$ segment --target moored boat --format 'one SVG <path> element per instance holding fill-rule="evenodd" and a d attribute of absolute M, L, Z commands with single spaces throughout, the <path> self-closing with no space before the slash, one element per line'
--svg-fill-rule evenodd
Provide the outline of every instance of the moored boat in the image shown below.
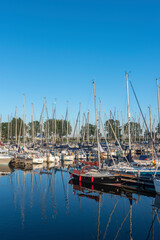
<path fill-rule="evenodd" d="M 8 165 L 9 163 L 13 158 L 12 156 L 8 154 L 8 150 L 6 149 L 0 149 L 0 164 L 3 165 Z"/>
<path fill-rule="evenodd" d="M 103 170 L 99 170 L 99 169 L 92 167 L 86 166 L 79 170 L 74 169 L 70 172 L 71 174 L 71 178 L 72 178 L 80 182 L 84 182 L 94 184 L 100 184 L 109 185 L 120 186 L 121 184 L 121 177 L 113 174 L 109 172 Z"/>
<path fill-rule="evenodd" d="M 157 194 L 160 194 L 160 178 L 159 177 L 155 177 L 154 179 L 154 183 L 155 189 Z"/>

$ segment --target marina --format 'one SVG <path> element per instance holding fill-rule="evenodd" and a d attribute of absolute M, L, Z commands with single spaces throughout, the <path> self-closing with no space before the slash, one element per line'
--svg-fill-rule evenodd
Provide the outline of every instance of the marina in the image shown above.
<path fill-rule="evenodd" d="M 88 240 L 160 240 L 160 109 L 159 88 L 160 76 L 159 70 L 160 40 L 160 2 L 155 0 L 150 1 L 68 0 L 38 0 L 17 1 L 5 0 L 0 3 L 0 81 L 1 85 L 0 106 L 0 240 L 48 240 L 52 239 L 61 240 L 65 239 Z"/>
<path fill-rule="evenodd" d="M 27 126 L 25 122 L 25 118 L 21 120 L 19 128 L 17 124 L 17 116 L 7 124 L 8 136 L 4 131 L 4 123 L 0 122 L 0 182 L 2 185 L 1 191 L 8 194 L 12 194 L 12 200 L 9 198 L 14 207 L 12 210 L 16 216 L 19 225 L 13 225 L 13 229 L 18 226 L 18 233 L 15 237 L 27 239 L 35 235 L 37 238 L 45 236 L 49 239 L 55 236 L 61 239 L 68 239 L 73 228 L 72 234 L 78 234 L 77 239 L 108 239 L 110 233 L 113 239 L 140 239 L 158 239 L 160 236 L 160 222 L 159 218 L 160 198 L 160 146 L 158 132 L 152 132 L 151 111 L 149 107 L 150 125 L 150 129 L 144 119 L 147 131 L 147 140 L 145 140 L 145 130 L 141 137 L 133 139 L 132 131 L 135 130 L 130 121 L 128 75 L 126 72 L 128 122 L 126 124 L 127 128 L 126 135 L 121 131 L 123 127 L 119 127 L 120 130 L 118 134 L 114 126 L 117 120 L 112 118 L 107 120 L 108 127 L 106 127 L 106 121 L 103 125 L 99 111 L 99 119 L 97 113 L 95 81 L 93 81 L 94 102 L 95 114 L 94 137 L 90 135 L 90 128 L 89 117 L 86 123 L 80 124 L 80 108 L 72 137 L 71 134 L 71 125 L 69 134 L 68 108 L 67 104 L 66 132 L 62 121 L 56 119 L 56 103 L 55 101 L 54 115 L 52 119 L 46 118 L 47 109 L 46 100 L 44 100 L 40 121 L 33 121 L 33 104 L 32 107 L 32 122 Z M 139 214 L 138 210 L 134 210 L 136 204 L 141 206 L 140 214 L 148 208 L 146 225 L 141 224 L 141 229 L 137 225 L 139 221 Z M 118 225 L 109 230 L 110 223 L 119 200 L 121 202 L 118 213 L 113 221 Z M 5 220 L 0 226 L 3 238 L 9 239 L 9 235 L 4 232 L 4 228 Z M 90 201 L 94 201 L 94 207 L 88 215 L 88 205 Z M 23 101 L 23 114 L 25 117 L 25 95 Z M 105 210 L 112 212 L 106 218 L 104 214 Z M 32 231 L 26 232 L 31 223 Z M 38 132 L 35 132 L 35 128 L 38 123 Z M 87 210 L 81 215 L 82 208 Z M 139 108 L 143 118 L 144 118 L 143 111 Z M 42 228 L 37 233 L 38 225 Z M 61 128 L 57 127 L 59 121 L 61 124 Z M 81 230 L 77 228 L 80 221 Z M 151 226 L 146 229 L 145 228 L 150 222 Z M 52 233 L 52 223 L 55 229 Z M 123 203 L 126 210 L 122 210 Z M 103 227 L 108 220 L 106 228 Z M 37 212 L 33 212 L 33 220 L 32 217 L 32 210 Z M 77 137 L 74 136 L 78 130 Z M 45 231 L 44 223 L 47 228 Z M 106 205 L 109 200 L 109 206 Z M 94 211 L 97 207 L 97 213 Z M 60 231 L 62 226 L 63 232 Z M 6 189 L 2 188 L 6 185 Z M 4 207 L 0 205 L 0 209 Z M 86 224 L 83 218 L 87 221 Z M 97 221 L 95 217 L 97 214 Z"/>

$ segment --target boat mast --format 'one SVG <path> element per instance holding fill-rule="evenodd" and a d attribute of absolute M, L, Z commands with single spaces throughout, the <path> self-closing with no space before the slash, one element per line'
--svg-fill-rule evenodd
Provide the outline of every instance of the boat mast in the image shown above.
<path fill-rule="evenodd" d="M 32 104 L 32 142 L 34 145 L 34 127 L 33 114 L 33 102 Z"/>
<path fill-rule="evenodd" d="M 99 144 L 98 129 L 97 113 L 96 103 L 96 99 L 95 86 L 95 82 L 93 81 L 94 94 L 94 98 L 95 112 L 96 127 L 97 142 L 98 147 L 97 145 L 98 149 L 98 156 L 99 168 L 100 170 L 100 159 Z"/>
<path fill-rule="evenodd" d="M 17 106 L 16 109 L 16 117 L 15 130 L 15 138 L 17 144 Z"/>
<path fill-rule="evenodd" d="M 52 146 L 54 142 L 54 104 L 52 104 Z"/>
<path fill-rule="evenodd" d="M 80 124 L 81 111 L 81 103 L 79 103 L 79 120 L 78 118 L 79 127 L 77 128 L 79 128 L 77 136 L 77 143 L 80 143 L 80 126 L 81 122 Z"/>
<path fill-rule="evenodd" d="M 61 141 L 63 145 L 63 123 L 64 125 L 63 114 L 62 116 L 62 134 Z"/>
<path fill-rule="evenodd" d="M 122 143 L 124 143 L 124 138 L 125 140 L 124 133 L 124 124 L 123 113 L 121 111 L 122 124 Z"/>
<path fill-rule="evenodd" d="M 67 102 L 67 146 L 68 144 L 68 100 Z"/>
<path fill-rule="evenodd" d="M 135 122 L 134 120 L 135 126 L 135 130 L 134 128 L 135 132 L 135 144 L 136 142 L 136 137 L 137 133 L 136 130 L 137 132 L 136 126 L 137 128 L 136 115 L 136 111 L 135 114 Z"/>
<path fill-rule="evenodd" d="M 128 131 L 129 145 L 129 151 L 128 160 L 131 161 L 131 143 L 130 128 L 130 119 L 129 104 L 129 96 L 128 81 L 128 73 L 126 73 L 126 78 L 127 92 L 127 105 L 128 119 Z"/>
<path fill-rule="evenodd" d="M 99 112 L 99 142 L 101 142 L 101 124 L 100 126 L 101 118 L 101 101 L 100 99 Z"/>
<path fill-rule="evenodd" d="M 10 133 L 11 135 L 10 134 L 11 138 L 11 142 L 12 140 L 12 114 L 11 112 L 11 116 L 10 129 Z"/>
<path fill-rule="evenodd" d="M 55 100 L 55 144 L 56 142 L 56 98 Z"/>
<path fill-rule="evenodd" d="M 23 134 L 24 148 L 25 146 L 25 93 L 23 96 Z"/>
<path fill-rule="evenodd" d="M 8 143 L 9 141 L 9 125 L 10 127 L 9 120 L 9 114 L 8 117 Z"/>
<path fill-rule="evenodd" d="M 89 145 L 89 111 L 88 109 L 87 120 L 87 141 Z"/>
<path fill-rule="evenodd" d="M 157 96 L 158 100 L 157 98 L 158 102 L 158 111 L 159 121 L 158 128 L 158 132 L 159 134 L 160 122 L 160 112 L 159 99 L 159 88 L 158 79 L 156 79 L 157 83 Z"/>
<path fill-rule="evenodd" d="M 152 160 L 154 160 L 154 156 L 153 151 L 154 151 L 153 146 L 153 142 L 152 138 L 153 140 L 152 135 L 152 126 L 151 113 L 151 108 L 149 106 L 149 111 L 150 125 L 150 135 L 151 133 L 150 137 L 151 135 L 152 145 Z"/>

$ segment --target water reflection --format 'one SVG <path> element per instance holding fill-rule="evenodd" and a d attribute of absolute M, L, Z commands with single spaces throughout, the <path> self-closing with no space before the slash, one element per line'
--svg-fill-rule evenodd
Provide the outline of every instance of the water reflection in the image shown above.
<path fill-rule="evenodd" d="M 11 169 L 10 174 L 0 178 L 0 192 L 1 196 L 0 207 L 1 212 L 0 221 L 0 230 L 2 234 L 2 239 L 10 239 L 13 234 L 15 238 L 32 239 L 42 238 L 53 239 L 70 239 L 73 235 L 78 239 L 159 239 L 160 235 L 160 221 L 159 217 L 160 199 L 154 192 L 148 191 L 137 192 L 133 189 L 120 188 L 108 186 L 95 186 L 77 182 L 70 180 L 69 171 L 65 166 L 58 166 L 44 165 L 42 166 L 34 166 L 31 168 L 25 168 Z M 6 231 L 8 224 L 11 231 Z"/>

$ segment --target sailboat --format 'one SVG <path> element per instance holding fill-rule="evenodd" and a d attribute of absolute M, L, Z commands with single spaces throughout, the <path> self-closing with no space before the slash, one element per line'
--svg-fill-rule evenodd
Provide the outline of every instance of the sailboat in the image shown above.
<path fill-rule="evenodd" d="M 154 175 L 154 183 L 155 189 L 158 195 L 159 194 L 160 196 L 160 179 L 157 175 L 157 170 L 159 165 L 158 163 L 155 174 Z M 158 103 L 158 108 L 159 122 L 159 126 L 160 124 L 160 114 L 159 99 L 159 90 L 158 79 L 156 79 L 157 83 L 157 89 Z"/>
<path fill-rule="evenodd" d="M 95 83 L 93 80 L 94 96 L 95 111 L 96 129 L 97 138 L 98 156 L 98 168 L 89 166 L 85 166 L 80 170 L 74 169 L 70 172 L 71 174 L 71 178 L 72 178 L 80 182 L 84 182 L 94 184 L 103 184 L 108 185 L 113 184 L 119 186 L 120 186 L 121 181 L 121 177 L 113 174 L 107 171 L 101 169 L 100 160 L 99 140 L 98 131 L 97 111 L 96 104 L 95 84 Z"/>

